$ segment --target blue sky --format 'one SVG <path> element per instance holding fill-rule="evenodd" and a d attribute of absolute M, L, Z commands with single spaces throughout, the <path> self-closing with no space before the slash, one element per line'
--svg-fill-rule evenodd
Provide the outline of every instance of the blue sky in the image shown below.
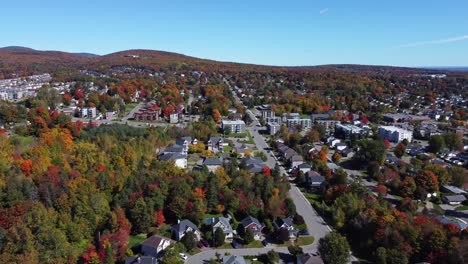
<path fill-rule="evenodd" d="M 121 50 L 140 48 L 177 52 L 192 56 L 217 60 L 274 65 L 311 65 L 347 63 L 358 64 L 412 66 L 468 66 L 468 0 L 433 1 L 407 0 L 378 1 L 374 0 L 269 0 L 216 0 L 181 1 L 177 0 L 124 0 L 82 0 L 78 1 L 58 0 L 16 0 L 2 2 L 0 6 L 0 46 L 20 45 L 43 50 L 57 50 L 105 54 Z"/>

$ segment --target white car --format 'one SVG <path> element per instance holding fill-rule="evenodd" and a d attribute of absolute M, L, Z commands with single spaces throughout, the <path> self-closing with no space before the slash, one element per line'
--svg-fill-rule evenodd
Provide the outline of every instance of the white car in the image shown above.
<path fill-rule="evenodd" d="M 184 260 L 187 260 L 188 258 L 188 256 L 187 255 L 183 253 L 179 253 L 180 258 Z"/>

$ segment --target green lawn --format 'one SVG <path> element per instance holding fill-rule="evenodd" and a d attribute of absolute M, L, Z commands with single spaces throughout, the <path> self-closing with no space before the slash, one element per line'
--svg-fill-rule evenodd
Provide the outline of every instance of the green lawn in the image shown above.
<path fill-rule="evenodd" d="M 255 240 L 254 241 L 244 246 L 244 248 L 263 248 L 263 245 L 261 241 Z"/>
<path fill-rule="evenodd" d="M 468 210 L 468 205 L 460 205 L 462 206 L 458 206 L 455 210 L 460 211 Z"/>
<path fill-rule="evenodd" d="M 129 242 L 127 247 L 131 249 L 134 246 L 139 244 L 144 241 L 147 237 L 147 235 L 143 233 L 141 234 L 130 236 Z"/>
<path fill-rule="evenodd" d="M 22 147 L 26 147 L 30 145 L 30 144 L 34 142 L 34 137 L 30 136 L 26 136 L 14 135 L 11 138 L 11 139 L 14 143 L 15 141 Z"/>
<path fill-rule="evenodd" d="M 126 104 L 125 107 L 125 112 L 129 112 L 130 111 L 138 105 L 138 103 L 128 103 L 130 104 Z"/>
<path fill-rule="evenodd" d="M 233 249 L 232 244 L 233 243 L 226 243 L 221 246 L 216 248 L 217 249 Z"/>
<path fill-rule="evenodd" d="M 298 240 L 296 244 L 300 246 L 308 245 L 312 244 L 315 240 L 316 239 L 312 236 L 300 236 L 298 239 Z"/>
<path fill-rule="evenodd" d="M 188 252 L 190 255 L 195 255 L 201 252 L 201 250 L 197 247 L 194 248 Z"/>
<path fill-rule="evenodd" d="M 301 236 L 296 240 L 298 241 L 291 242 L 293 241 L 288 241 L 282 244 L 278 244 L 278 247 L 287 247 L 291 245 L 295 245 L 302 246 L 309 245 L 313 243 L 315 239 L 313 236 Z"/>

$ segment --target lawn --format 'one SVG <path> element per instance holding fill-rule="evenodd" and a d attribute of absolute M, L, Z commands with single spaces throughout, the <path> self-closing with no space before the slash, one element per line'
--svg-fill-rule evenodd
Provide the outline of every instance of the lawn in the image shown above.
<path fill-rule="evenodd" d="M 458 211 L 461 211 L 468 210 L 468 205 L 461 205 L 463 206 L 459 206 L 454 210 Z"/>
<path fill-rule="evenodd" d="M 32 143 L 34 142 L 34 137 L 30 136 L 25 136 L 15 135 L 11 137 L 11 140 L 14 141 L 18 142 L 19 146 L 23 147 L 27 147 L 28 146 Z"/>
<path fill-rule="evenodd" d="M 129 112 L 139 104 L 137 103 L 128 103 L 130 104 L 126 104 L 125 107 L 125 112 Z"/>
<path fill-rule="evenodd" d="M 217 249 L 233 249 L 232 244 L 233 243 L 226 243 L 221 246 L 216 248 Z"/>
<path fill-rule="evenodd" d="M 287 247 L 291 245 L 294 245 L 303 246 L 312 244 L 315 240 L 316 239 L 312 236 L 298 236 L 300 237 L 296 240 L 298 241 L 288 241 L 282 244 L 278 244 L 279 247 Z"/>
<path fill-rule="evenodd" d="M 127 247 L 131 249 L 134 246 L 139 244 L 144 241 L 147 237 L 147 235 L 143 233 L 141 234 L 139 234 L 131 236 L 130 237 Z"/>
<path fill-rule="evenodd" d="M 195 255 L 201 252 L 201 250 L 197 247 L 194 248 L 188 252 L 190 255 Z"/>
<path fill-rule="evenodd" d="M 252 137 L 249 132 L 249 131 L 246 132 L 248 139 L 249 140 L 239 140 L 239 143 L 251 144 L 255 144 L 255 143 Z"/>
<path fill-rule="evenodd" d="M 244 246 L 244 248 L 262 248 L 264 247 L 261 241 L 255 240 L 254 241 Z"/>

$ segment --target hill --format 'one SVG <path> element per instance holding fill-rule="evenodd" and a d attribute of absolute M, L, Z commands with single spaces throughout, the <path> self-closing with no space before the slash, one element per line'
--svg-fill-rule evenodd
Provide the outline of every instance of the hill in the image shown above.
<path fill-rule="evenodd" d="M 439 72 L 434 69 L 420 69 L 399 67 L 379 66 L 357 65 L 330 65 L 314 66 L 286 67 L 259 65 L 217 61 L 197 58 L 181 54 L 163 51 L 138 49 L 122 51 L 101 56 L 89 53 L 72 53 L 57 51 L 41 51 L 29 48 L 12 46 L 10 47 L 0 48 L 0 78 L 6 78 L 11 75 L 18 74 L 24 75 L 33 73 L 48 72 L 58 75 L 68 75 L 83 69 L 103 71 L 118 66 L 127 66 L 135 68 L 140 68 L 157 71 L 166 69 L 175 70 L 223 71 L 242 72 L 254 71 L 263 72 L 277 71 L 318 72 L 325 72 L 336 71 L 352 73 L 390 74 L 412 74 L 434 72 Z"/>

